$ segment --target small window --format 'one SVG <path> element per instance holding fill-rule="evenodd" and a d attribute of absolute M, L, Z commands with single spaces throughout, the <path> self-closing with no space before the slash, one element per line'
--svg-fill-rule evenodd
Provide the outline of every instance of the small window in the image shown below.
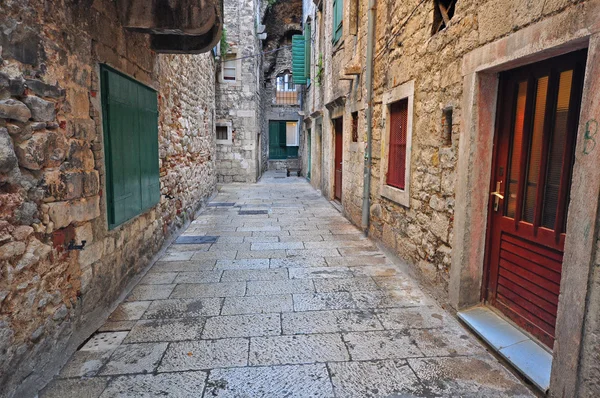
<path fill-rule="evenodd" d="M 354 112 L 351 114 L 352 120 L 352 142 L 358 142 L 358 112 Z"/>
<path fill-rule="evenodd" d="M 216 126 L 216 139 L 219 140 L 228 140 L 228 127 L 226 126 Z"/>
<path fill-rule="evenodd" d="M 382 152 L 380 182 L 380 192 L 381 196 L 405 207 L 410 207 L 411 156 L 412 130 L 412 117 L 414 106 L 414 81 L 409 81 L 384 93 L 382 97 L 385 126 L 384 134 L 382 136 Z"/>
<path fill-rule="evenodd" d="M 237 62 L 236 58 L 236 54 L 229 54 L 224 57 L 222 68 L 222 74 L 223 80 L 231 82 L 235 82 L 237 74 L 236 62 Z"/>
<path fill-rule="evenodd" d="M 292 75 L 289 71 L 285 71 L 284 73 L 276 77 L 275 98 L 275 104 L 280 105 L 299 105 L 299 91 L 297 85 L 294 84 L 293 80 Z"/>
<path fill-rule="evenodd" d="M 449 106 L 443 109 L 442 120 L 442 128 L 444 145 L 448 146 L 452 145 L 452 136 L 453 114 L 453 107 Z"/>
<path fill-rule="evenodd" d="M 389 145 L 387 184 L 398 189 L 404 190 L 406 181 L 405 181 L 407 138 L 408 104 L 408 99 L 404 99 L 391 104 L 389 112 L 390 116 L 390 120 L 389 124 L 390 128 Z"/>
<path fill-rule="evenodd" d="M 456 0 L 434 0 L 434 14 L 432 30 L 432 35 L 434 35 L 443 29 L 448 26 L 449 22 L 454 16 Z"/>
<path fill-rule="evenodd" d="M 299 146 L 299 136 L 298 123 L 296 122 L 287 122 L 286 125 L 286 146 Z"/>

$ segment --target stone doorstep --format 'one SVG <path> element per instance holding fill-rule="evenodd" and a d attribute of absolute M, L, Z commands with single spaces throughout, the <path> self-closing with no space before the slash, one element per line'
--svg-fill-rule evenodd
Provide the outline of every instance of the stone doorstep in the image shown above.
<path fill-rule="evenodd" d="M 535 340 L 508 321 L 486 306 L 478 306 L 457 313 L 457 316 L 495 351 L 515 368 L 521 374 L 546 395 L 549 388 L 553 354 Z"/>

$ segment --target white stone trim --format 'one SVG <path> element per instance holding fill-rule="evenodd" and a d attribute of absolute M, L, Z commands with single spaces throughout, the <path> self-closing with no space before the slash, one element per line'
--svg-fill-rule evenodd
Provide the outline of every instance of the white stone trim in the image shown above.
<path fill-rule="evenodd" d="M 381 162 L 380 185 L 380 195 L 405 207 L 410 207 L 411 161 L 413 122 L 414 98 L 414 80 L 403 84 L 388 91 L 383 94 L 383 123 L 385 127 L 381 145 Z M 389 152 L 390 128 L 389 124 L 390 114 L 390 104 L 404 99 L 408 99 L 407 136 L 407 142 L 405 164 L 405 188 L 404 190 L 388 185 L 386 179 L 389 163 Z"/>
<path fill-rule="evenodd" d="M 224 127 L 222 126 L 227 127 L 227 139 L 225 140 L 216 139 L 216 143 L 219 145 L 232 145 L 232 123 L 228 121 L 220 120 L 219 120 L 215 122 L 215 133 L 216 131 L 216 127 L 219 126 Z"/>

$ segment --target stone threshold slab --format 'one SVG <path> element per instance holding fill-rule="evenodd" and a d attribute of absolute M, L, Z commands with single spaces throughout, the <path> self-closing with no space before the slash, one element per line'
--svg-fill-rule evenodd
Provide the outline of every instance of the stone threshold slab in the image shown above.
<path fill-rule="evenodd" d="M 518 371 L 545 394 L 549 389 L 552 360 L 552 353 L 528 335 L 490 309 L 484 306 L 479 306 L 456 313 L 459 318 Z"/>

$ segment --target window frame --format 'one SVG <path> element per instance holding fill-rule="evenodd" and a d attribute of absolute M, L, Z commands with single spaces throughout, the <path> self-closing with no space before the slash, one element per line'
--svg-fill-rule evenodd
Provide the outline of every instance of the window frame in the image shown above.
<path fill-rule="evenodd" d="M 292 106 L 296 106 L 300 105 L 300 97 L 299 99 L 300 92 L 299 85 L 295 84 L 293 80 L 293 76 L 292 72 L 286 69 L 275 76 L 274 94 L 273 101 L 273 105 Z M 279 97 L 280 92 L 284 98 L 280 102 Z M 295 99 L 291 98 L 294 97 Z"/>
<path fill-rule="evenodd" d="M 297 121 L 293 121 L 289 120 L 291 121 L 286 121 L 286 147 L 299 147 L 300 145 L 299 129 L 300 123 Z M 289 124 L 295 124 L 295 139 L 293 143 L 290 143 L 287 139 L 287 129 Z"/>
<path fill-rule="evenodd" d="M 384 93 L 383 98 L 383 124 L 385 128 L 382 138 L 382 144 L 380 186 L 380 195 L 407 208 L 410 207 L 411 163 L 412 140 L 413 128 L 414 98 L 414 80 L 403 84 L 395 88 Z M 387 177 L 389 165 L 390 120 L 390 109 L 392 104 L 405 99 L 408 101 L 407 108 L 407 131 L 406 144 L 405 167 L 405 189 L 400 189 L 387 184 Z"/>
<path fill-rule="evenodd" d="M 237 58 L 237 51 L 233 50 L 222 57 L 221 61 L 219 78 L 219 82 L 223 84 L 236 85 L 241 85 L 241 59 Z M 224 75 L 225 67 L 225 63 L 227 62 L 227 58 L 234 58 L 232 59 L 235 63 L 235 79 L 225 79 Z M 228 69 L 232 69 L 231 67 Z"/>
<path fill-rule="evenodd" d="M 215 137 L 217 137 L 216 134 L 216 127 L 226 127 L 227 129 L 227 139 L 223 140 L 216 138 L 216 143 L 220 145 L 231 145 L 232 143 L 232 123 L 224 120 L 219 120 L 215 122 Z"/>

